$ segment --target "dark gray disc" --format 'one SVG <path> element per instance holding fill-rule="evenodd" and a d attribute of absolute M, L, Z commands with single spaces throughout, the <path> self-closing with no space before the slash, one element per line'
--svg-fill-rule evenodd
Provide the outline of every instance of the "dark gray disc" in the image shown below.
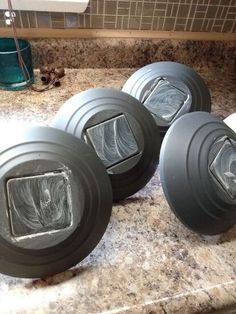
<path fill-rule="evenodd" d="M 110 177 L 113 191 L 113 196 L 114 200 L 122 199 L 133 194 L 143 187 L 150 180 L 156 169 L 159 160 L 160 142 L 159 130 L 154 120 L 148 110 L 143 106 L 135 98 L 120 91 L 112 89 L 101 89 L 88 90 L 72 97 L 64 104 L 52 122 L 52 126 L 68 132 L 83 140 L 95 150 L 97 154 L 104 164 Z"/>
<path fill-rule="evenodd" d="M 164 61 L 150 64 L 136 71 L 127 81 L 123 87 L 123 91 L 133 96 L 140 101 L 151 113 L 160 129 L 161 135 L 164 136 L 169 126 L 181 116 L 188 112 L 199 111 L 211 112 L 211 100 L 209 91 L 204 81 L 199 74 L 189 67 L 180 63 Z"/>
<path fill-rule="evenodd" d="M 198 233 L 207 234 L 217 234 L 223 232 L 236 223 L 236 134 L 223 122 L 209 113 L 196 112 L 187 114 L 176 121 L 169 129 L 163 141 L 160 156 L 160 169 L 161 181 L 164 192 L 170 206 L 178 218 L 187 226 Z"/>
<path fill-rule="evenodd" d="M 99 242 L 105 231 L 110 218 L 112 203 L 112 194 L 110 181 L 105 168 L 92 149 L 82 141 L 71 135 L 56 129 L 45 127 L 36 127 L 8 133 L 6 139 L 2 138 L 0 145 L 0 248 L 1 255 L 0 264 L 0 272 L 13 276 L 34 278 L 50 275 L 61 272 L 73 266 L 85 258 Z"/>

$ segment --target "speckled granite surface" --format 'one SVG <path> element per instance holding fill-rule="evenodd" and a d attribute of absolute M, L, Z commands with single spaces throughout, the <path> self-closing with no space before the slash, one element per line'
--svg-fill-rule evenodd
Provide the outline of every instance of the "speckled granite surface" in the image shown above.
<path fill-rule="evenodd" d="M 201 64 L 207 64 L 219 67 L 235 67 L 236 46 L 236 42 L 176 40 L 151 39 L 134 39 L 130 38 L 124 39 L 106 39 L 34 39 L 30 40 L 32 47 L 35 67 L 39 67 L 44 64 L 51 64 L 71 68 L 111 68 L 140 67 L 152 62 L 165 60 L 172 61 L 176 61 L 194 66 Z"/>
<path fill-rule="evenodd" d="M 236 306 L 236 226 L 225 234 L 209 237 L 196 235 L 184 227 L 171 212 L 161 189 L 159 178 L 159 170 L 143 190 L 126 200 L 114 205 L 111 220 L 106 233 L 97 247 L 80 265 L 59 275 L 42 280 L 32 280 L 16 279 L 0 275 L 0 313 L 104 313 L 108 314 L 119 313 L 204 313 L 231 305 Z M 107 86 L 120 88 L 128 77 L 133 73 L 135 69 L 82 69 L 80 70 L 68 70 L 61 88 L 52 90 L 42 94 L 35 94 L 31 91 L 13 92 L 0 91 L 0 121 L 2 125 L 23 119 L 29 123 L 48 123 L 58 109 L 68 97 L 82 90 L 97 86 Z M 195 69 L 206 79 L 212 95 L 214 113 L 223 118 L 236 110 L 236 78 L 233 70 L 198 65 Z"/>

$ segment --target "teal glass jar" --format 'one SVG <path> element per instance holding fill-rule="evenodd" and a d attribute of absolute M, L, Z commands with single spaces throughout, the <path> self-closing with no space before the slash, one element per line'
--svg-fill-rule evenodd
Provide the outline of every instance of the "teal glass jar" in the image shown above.
<path fill-rule="evenodd" d="M 33 83 L 34 77 L 33 73 L 32 58 L 30 43 L 27 41 L 22 39 L 18 39 L 20 49 L 22 57 L 27 68 L 29 73 L 29 80 L 26 82 L 19 63 L 15 42 L 13 38 L 0 38 L 0 89 L 9 90 L 22 90 L 27 86 Z"/>

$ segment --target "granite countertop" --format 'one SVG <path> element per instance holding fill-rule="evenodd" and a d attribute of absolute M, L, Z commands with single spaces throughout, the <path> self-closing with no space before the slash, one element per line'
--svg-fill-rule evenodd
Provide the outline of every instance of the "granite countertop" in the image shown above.
<path fill-rule="evenodd" d="M 198 235 L 185 228 L 172 213 L 165 199 L 160 185 L 159 170 L 145 188 L 133 196 L 114 205 L 111 220 L 103 239 L 92 253 L 79 265 L 70 270 L 52 277 L 36 280 L 16 279 L 0 274 L 0 313 L 116 313 L 203 313 L 236 305 L 236 227 L 221 235 L 211 237 Z M 135 69 L 86 69 L 68 70 L 61 87 L 47 92 L 38 94 L 28 90 L 17 92 L 0 91 L 0 125 L 9 125 L 9 121 L 23 120 L 31 124 L 36 123 L 47 124 L 66 99 L 78 92 L 90 88 L 103 86 L 120 88 Z M 224 69 L 200 65 L 194 68 L 205 78 L 212 95 L 213 113 L 223 118 L 236 111 L 236 81 L 234 73 Z"/>

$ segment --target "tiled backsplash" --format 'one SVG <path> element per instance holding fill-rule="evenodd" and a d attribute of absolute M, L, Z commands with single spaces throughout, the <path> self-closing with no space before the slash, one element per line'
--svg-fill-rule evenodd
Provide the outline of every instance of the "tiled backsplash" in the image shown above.
<path fill-rule="evenodd" d="M 236 0 L 144 0 L 140 1 L 128 0 L 90 0 L 89 6 L 84 14 L 77 14 L 38 12 L 23 11 L 17 12 L 16 23 L 18 27 L 27 28 L 88 28 L 145 30 L 180 31 L 236 32 Z M 0 27 L 5 27 L 4 17 L 4 13 L 1 9 L 0 14 Z"/>

